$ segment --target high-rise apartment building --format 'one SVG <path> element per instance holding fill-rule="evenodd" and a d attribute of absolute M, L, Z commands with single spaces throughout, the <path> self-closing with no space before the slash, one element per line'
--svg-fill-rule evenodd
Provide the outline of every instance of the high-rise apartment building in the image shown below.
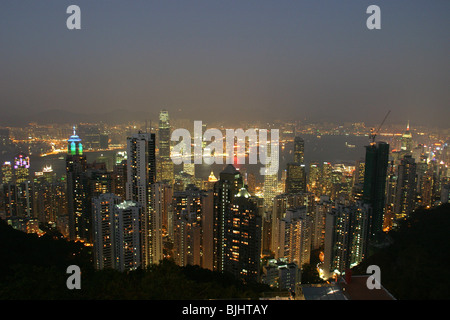
<path fill-rule="evenodd" d="M 126 200 L 136 202 L 142 206 L 141 229 L 142 259 L 143 266 L 147 266 L 159 262 L 157 254 L 154 251 L 154 243 L 161 240 L 155 237 L 158 233 L 153 229 L 158 227 L 153 225 L 154 206 L 153 205 L 153 185 L 156 179 L 155 133 L 149 133 L 139 132 L 127 138 L 127 172 L 126 195 Z"/>

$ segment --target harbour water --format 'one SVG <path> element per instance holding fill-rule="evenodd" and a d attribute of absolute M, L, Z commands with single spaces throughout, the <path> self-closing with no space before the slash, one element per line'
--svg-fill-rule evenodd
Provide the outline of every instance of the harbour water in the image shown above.
<path fill-rule="evenodd" d="M 365 152 L 365 147 L 369 142 L 367 136 L 342 135 L 324 135 L 320 136 L 312 135 L 302 135 L 305 142 L 305 150 L 304 154 L 306 167 L 310 162 L 316 162 L 320 164 L 324 162 L 353 164 L 356 161 L 364 158 Z M 58 176 L 65 175 L 65 154 L 58 155 L 50 155 L 43 157 L 32 157 L 30 160 L 31 164 L 30 168 L 31 172 L 40 171 L 46 166 L 51 166 Z M 115 162 L 118 150 L 113 151 L 104 151 L 86 152 L 87 161 L 91 163 L 95 161 L 106 161 L 109 170 Z M 203 164 L 195 166 L 196 173 L 196 177 L 206 179 L 210 174 L 212 170 L 217 178 L 220 172 L 224 168 L 225 164 L 216 164 L 210 165 Z M 280 145 L 280 161 L 279 172 L 284 169 L 287 163 L 291 161 L 293 156 L 292 151 L 293 147 L 292 143 L 288 143 L 283 149 Z M 260 164 L 250 165 L 236 165 L 250 173 L 254 173 L 258 178 L 259 174 Z M 176 166 L 176 169 L 181 169 L 181 166 Z"/>

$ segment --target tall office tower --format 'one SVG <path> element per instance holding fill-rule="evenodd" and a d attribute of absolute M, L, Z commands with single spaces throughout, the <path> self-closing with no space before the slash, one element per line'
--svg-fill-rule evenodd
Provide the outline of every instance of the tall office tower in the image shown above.
<path fill-rule="evenodd" d="M 224 242 L 225 234 L 225 227 L 226 219 L 230 204 L 233 200 L 235 196 L 243 186 L 243 180 L 239 171 L 232 165 L 228 164 L 220 174 L 219 179 L 214 185 L 214 224 L 213 235 L 214 242 L 213 265 L 213 269 L 219 271 L 224 271 L 224 266 L 225 244 Z"/>
<path fill-rule="evenodd" d="M 383 229 L 385 202 L 386 183 L 389 151 L 389 144 L 382 142 L 376 142 L 366 146 L 365 169 L 363 195 L 363 201 L 372 207 L 372 214 L 369 220 L 369 241 L 375 241 L 378 236 L 382 233 Z"/>
<path fill-rule="evenodd" d="M 324 249 L 325 233 L 325 228 L 326 214 L 332 210 L 333 204 L 330 200 L 330 198 L 326 196 L 321 196 L 319 202 L 315 205 L 315 209 L 311 217 L 312 219 L 311 245 L 312 250 Z"/>
<path fill-rule="evenodd" d="M 322 195 L 326 195 L 330 197 L 331 197 L 332 193 L 332 167 L 331 163 L 327 162 L 323 162 L 320 174 L 320 182 L 321 192 L 319 196 Z"/>
<path fill-rule="evenodd" d="M 358 202 L 357 204 L 348 206 L 340 204 L 337 205 L 326 215 L 324 254 L 324 273 L 326 277 L 330 277 L 335 273 L 342 274 L 348 269 L 360 263 L 366 254 L 367 250 L 368 222 L 371 209 L 369 205 Z"/>
<path fill-rule="evenodd" d="M 15 182 L 17 183 L 21 183 L 29 180 L 30 178 L 29 170 L 30 166 L 30 161 L 29 156 L 26 155 L 22 153 L 21 153 L 16 156 L 14 160 L 14 164 Z"/>
<path fill-rule="evenodd" d="M 305 164 L 289 163 L 287 165 L 286 191 L 287 193 L 291 193 L 306 192 L 306 175 Z"/>
<path fill-rule="evenodd" d="M 413 146 L 413 144 L 412 135 L 410 131 L 409 120 L 406 131 L 403 134 L 401 138 L 401 151 L 407 152 L 408 154 L 412 152 Z"/>
<path fill-rule="evenodd" d="M 422 177 L 421 187 L 420 191 L 421 197 L 422 206 L 429 207 L 432 205 L 433 201 L 433 193 L 434 179 L 432 171 L 429 169 L 427 169 Z"/>
<path fill-rule="evenodd" d="M 264 204 L 265 208 L 270 211 L 273 204 L 273 200 L 276 194 L 277 194 L 278 180 L 278 173 L 274 173 L 276 174 L 268 174 L 264 175 L 264 183 L 263 190 Z"/>
<path fill-rule="evenodd" d="M 169 183 L 173 183 L 174 177 L 174 167 L 173 162 L 170 157 L 171 148 L 170 147 L 170 138 L 171 131 L 170 127 L 169 114 L 167 110 L 161 110 L 159 114 L 159 124 L 158 133 L 159 147 L 158 145 L 159 152 L 159 156 L 157 178 L 158 181 L 168 181 Z"/>
<path fill-rule="evenodd" d="M 127 200 L 139 203 L 142 207 L 141 226 L 142 263 L 144 267 L 160 262 L 154 258 L 153 243 L 160 240 L 154 238 L 155 233 L 152 224 L 154 209 L 152 201 L 153 195 L 152 187 L 156 177 L 155 137 L 155 133 L 147 133 L 139 132 L 127 138 L 127 172 L 126 195 Z"/>
<path fill-rule="evenodd" d="M 401 219 L 407 217 L 415 208 L 415 201 L 417 181 L 416 180 L 416 171 L 417 165 L 411 155 L 405 155 L 398 167 L 398 179 L 396 185 L 395 199 L 394 206 L 394 211 L 396 215 L 396 219 Z"/>
<path fill-rule="evenodd" d="M 115 240 L 114 206 L 121 202 L 120 197 L 110 193 L 106 193 L 93 198 L 93 227 L 94 239 L 93 243 L 94 247 L 94 261 L 97 269 L 106 269 L 104 268 L 114 269 L 116 261 L 115 256 L 116 245 Z"/>
<path fill-rule="evenodd" d="M 81 141 L 74 128 L 73 134 L 68 140 L 68 154 L 66 155 L 67 199 L 69 222 L 69 240 L 78 240 L 90 242 L 92 241 L 91 215 L 90 204 L 88 200 L 88 183 L 86 174 L 87 168 L 87 162 L 86 157 L 83 153 L 83 147 Z"/>
<path fill-rule="evenodd" d="M 170 159 L 170 127 L 169 114 L 167 110 L 161 110 L 159 114 L 159 156 L 164 159 Z"/>
<path fill-rule="evenodd" d="M 230 203 L 229 210 L 227 210 L 224 228 L 224 252 L 223 271 L 231 273 L 247 282 L 259 282 L 260 273 L 261 235 L 261 216 L 259 215 L 258 208 L 256 203 L 246 189 L 242 187 Z"/>
<path fill-rule="evenodd" d="M 385 210 L 384 219 L 383 230 L 390 230 L 394 226 L 395 222 L 395 215 L 394 206 L 396 189 L 397 181 L 397 166 L 393 160 L 390 160 L 388 166 L 387 172 L 386 191 Z"/>
<path fill-rule="evenodd" d="M 112 177 L 112 185 L 113 193 L 125 199 L 126 195 L 126 191 L 127 171 L 127 160 L 121 160 L 121 161 L 115 164 L 113 168 Z"/>
<path fill-rule="evenodd" d="M 361 160 L 356 161 L 354 175 L 354 184 L 363 184 L 364 182 L 365 163 L 363 159 L 359 159 Z"/>
<path fill-rule="evenodd" d="M 275 250 L 275 259 L 286 258 L 288 262 L 296 263 L 300 270 L 304 264 L 308 264 L 310 261 L 311 239 L 311 217 L 308 216 L 307 212 L 307 208 L 304 206 L 286 210 L 285 216 L 279 222 L 279 228 L 280 232 L 278 233 L 277 244 L 277 250 Z"/>
<path fill-rule="evenodd" d="M 362 200 L 362 195 L 364 183 L 364 181 L 365 163 L 363 159 L 361 159 L 355 162 L 355 169 L 353 175 L 353 184 L 351 194 L 354 201 Z"/>
<path fill-rule="evenodd" d="M 14 179 L 11 162 L 5 162 L 1 167 L 2 180 L 1 181 L 2 184 L 12 183 Z"/>
<path fill-rule="evenodd" d="M 307 178 L 308 180 L 307 187 L 308 185 L 307 191 L 313 193 L 316 197 L 320 197 L 321 194 L 320 189 L 320 168 L 318 164 L 314 162 L 309 164 L 308 174 Z"/>
<path fill-rule="evenodd" d="M 304 164 L 304 141 L 301 137 L 297 136 L 296 136 L 294 140 L 294 153 L 293 162 L 296 163 L 300 164 Z"/>
<path fill-rule="evenodd" d="M 296 136 L 294 140 L 294 151 L 293 162 L 287 164 L 286 177 L 286 185 L 285 189 L 287 193 L 306 192 L 306 169 L 304 163 L 304 140 L 300 137 Z"/>

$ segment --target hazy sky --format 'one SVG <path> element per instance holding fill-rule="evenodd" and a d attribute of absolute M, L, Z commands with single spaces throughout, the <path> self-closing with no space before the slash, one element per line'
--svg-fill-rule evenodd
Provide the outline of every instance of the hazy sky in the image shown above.
<path fill-rule="evenodd" d="M 43 1 L 1 0 L 0 8 L 0 114 L 32 114 L 44 110 L 59 109 L 85 113 L 119 109 L 140 110 L 156 113 L 164 107 L 178 116 L 188 116 L 194 120 L 229 119 L 236 117 L 270 119 L 318 119 L 381 122 L 387 110 L 391 110 L 390 121 L 409 121 L 413 124 L 448 126 L 450 115 L 450 17 L 450 0 L 345 1 L 253 0 L 105 1 Z M 66 9 L 71 3 L 81 7 L 81 30 L 67 30 L 66 25 Z M 368 30 L 366 9 L 372 3 L 381 7 L 381 30 Z"/>

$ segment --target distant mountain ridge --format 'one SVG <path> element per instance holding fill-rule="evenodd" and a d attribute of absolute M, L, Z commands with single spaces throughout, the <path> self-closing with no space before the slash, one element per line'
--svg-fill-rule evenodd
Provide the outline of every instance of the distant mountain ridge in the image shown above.
<path fill-rule="evenodd" d="M 35 122 L 40 124 L 63 123 L 98 122 L 103 122 L 112 124 L 136 121 L 140 121 L 156 119 L 157 111 L 153 112 L 149 112 L 121 109 L 117 109 L 106 112 L 95 112 L 95 111 L 88 113 L 75 112 L 58 109 L 51 109 L 29 114 L 22 114 L 20 115 L 12 113 L 3 114 L 0 118 L 0 126 L 20 126 L 25 125 L 31 122 Z"/>

